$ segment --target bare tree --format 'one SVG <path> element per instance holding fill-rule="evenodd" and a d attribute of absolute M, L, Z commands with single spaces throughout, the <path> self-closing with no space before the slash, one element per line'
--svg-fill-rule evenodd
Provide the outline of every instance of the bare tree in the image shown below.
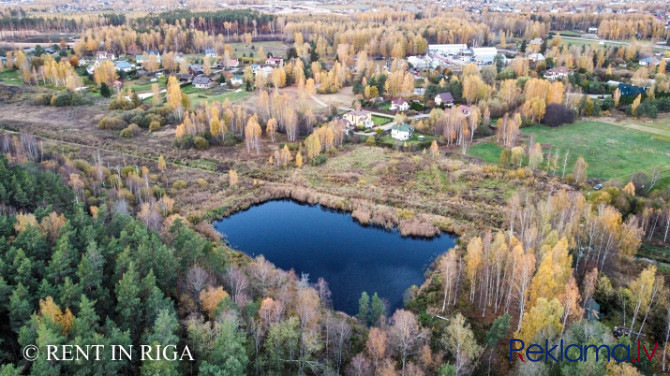
<path fill-rule="evenodd" d="M 429 332 L 425 329 L 420 329 L 416 317 L 412 312 L 401 309 L 395 312 L 391 319 L 392 326 L 388 329 L 391 343 L 401 359 L 402 367 L 402 375 L 405 376 L 406 363 L 409 356 L 411 356 L 423 343 L 429 339 Z"/>
<path fill-rule="evenodd" d="M 206 285 L 209 277 L 206 271 L 197 265 L 193 265 L 189 270 L 186 281 L 189 289 L 194 296 L 198 296 L 200 292 Z"/>

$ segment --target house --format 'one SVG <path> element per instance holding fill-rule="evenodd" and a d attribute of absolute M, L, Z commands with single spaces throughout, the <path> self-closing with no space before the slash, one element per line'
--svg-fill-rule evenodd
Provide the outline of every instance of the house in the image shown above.
<path fill-rule="evenodd" d="M 570 69 L 564 66 L 560 66 L 548 70 L 544 72 L 544 77 L 550 80 L 562 79 L 563 78 L 568 76 L 568 75 L 574 73 Z"/>
<path fill-rule="evenodd" d="M 132 66 L 128 61 L 117 61 L 114 63 L 116 71 L 122 71 L 127 73 L 133 70 L 134 68 L 133 64 Z"/>
<path fill-rule="evenodd" d="M 229 85 L 232 86 L 239 86 L 243 84 L 244 82 L 243 78 L 241 76 L 237 75 L 234 76 L 229 79 Z"/>
<path fill-rule="evenodd" d="M 273 74 L 274 68 L 270 66 L 266 66 L 264 67 L 263 67 L 262 71 L 266 78 Z"/>
<path fill-rule="evenodd" d="M 204 74 L 204 71 L 201 65 L 197 64 L 192 64 L 194 65 L 189 65 L 189 69 L 188 67 L 189 72 L 195 76 Z"/>
<path fill-rule="evenodd" d="M 428 46 L 428 50 L 432 53 L 438 54 L 444 56 L 455 56 L 459 54 L 462 50 L 467 49 L 467 44 L 434 44 Z"/>
<path fill-rule="evenodd" d="M 372 128 L 374 124 L 372 121 L 372 116 L 371 112 L 363 110 L 355 110 L 350 112 L 343 115 L 343 118 L 348 121 L 352 125 L 357 127 L 362 126 L 368 128 Z"/>
<path fill-rule="evenodd" d="M 98 60 L 115 60 L 116 57 L 114 53 L 109 52 L 105 51 L 98 51 L 96 54 L 97 61 Z"/>
<path fill-rule="evenodd" d="M 598 28 L 596 27 L 589 27 L 587 31 L 588 33 L 593 34 L 597 34 L 598 32 Z"/>
<path fill-rule="evenodd" d="M 418 56 L 410 56 L 408 57 L 407 58 L 407 62 L 412 65 L 415 69 L 422 70 L 428 69 L 430 66 L 430 59 L 424 57 Z"/>
<path fill-rule="evenodd" d="M 209 49 L 205 49 L 205 56 L 209 58 L 216 58 L 219 56 L 215 49 L 213 48 L 207 48 Z"/>
<path fill-rule="evenodd" d="M 454 101 L 453 95 L 449 92 L 448 92 L 437 94 L 434 100 L 437 106 L 442 106 L 443 104 L 446 106 L 450 107 L 453 105 Z"/>
<path fill-rule="evenodd" d="M 86 70 L 89 75 L 93 75 L 95 70 L 96 66 L 95 64 L 91 64 L 86 67 Z"/>
<path fill-rule="evenodd" d="M 282 58 L 274 57 L 269 57 L 265 62 L 266 65 L 270 65 L 275 67 L 279 67 L 283 65 L 283 60 Z"/>
<path fill-rule="evenodd" d="M 153 55 L 157 57 L 157 62 L 161 64 L 161 56 L 159 51 L 157 50 L 149 50 L 147 51 L 146 52 L 147 56 L 149 56 Z M 141 64 L 145 61 L 143 61 L 144 57 L 142 56 L 145 54 L 137 54 L 139 55 L 135 55 L 135 60 L 137 64 Z M 183 56 L 182 54 L 182 58 L 183 60 Z"/>
<path fill-rule="evenodd" d="M 237 59 L 228 59 L 224 61 L 224 65 L 226 68 L 227 69 L 231 69 L 238 68 L 239 66 L 239 60 Z"/>
<path fill-rule="evenodd" d="M 546 60 L 545 56 L 541 53 L 533 53 L 528 56 L 529 61 L 534 62 L 538 62 Z"/>
<path fill-rule="evenodd" d="M 249 66 L 252 71 L 252 72 L 254 75 L 263 68 L 258 64 L 252 64 Z"/>
<path fill-rule="evenodd" d="M 495 60 L 495 58 L 498 54 L 497 48 L 493 47 L 483 47 L 479 48 L 472 48 L 472 53 L 474 60 L 479 65 L 487 65 L 492 64 Z"/>
<path fill-rule="evenodd" d="M 409 103 L 405 100 L 401 98 L 396 98 L 398 99 L 393 99 L 391 102 L 390 110 L 395 111 L 406 111 L 410 109 Z"/>
<path fill-rule="evenodd" d="M 150 56 L 153 55 L 157 57 L 158 64 L 159 63 L 161 62 L 161 55 L 159 51 L 157 50 L 148 50 L 146 54 Z"/>
<path fill-rule="evenodd" d="M 646 92 L 646 88 L 634 85 L 627 84 L 623 83 L 618 84 L 618 89 L 620 90 L 622 98 L 623 97 L 636 96 L 640 94 L 644 94 Z"/>
<path fill-rule="evenodd" d="M 652 56 L 641 59 L 640 59 L 638 63 L 641 66 L 653 66 L 658 65 L 661 61 L 661 60 L 653 56 Z"/>
<path fill-rule="evenodd" d="M 391 129 L 391 137 L 396 140 L 403 141 L 410 139 L 413 135 L 414 129 L 406 123 L 398 125 L 394 125 Z"/>
<path fill-rule="evenodd" d="M 184 73 L 186 74 L 179 74 L 178 77 L 179 81 L 182 82 L 190 82 L 193 80 L 194 76 L 195 75 L 188 73 Z"/>
<path fill-rule="evenodd" d="M 539 37 L 537 37 L 530 40 L 530 45 L 541 45 L 543 43 L 543 39 Z"/>
<path fill-rule="evenodd" d="M 214 86 L 214 81 L 210 78 L 201 74 L 193 79 L 192 83 L 195 88 L 204 89 L 208 89 Z"/>

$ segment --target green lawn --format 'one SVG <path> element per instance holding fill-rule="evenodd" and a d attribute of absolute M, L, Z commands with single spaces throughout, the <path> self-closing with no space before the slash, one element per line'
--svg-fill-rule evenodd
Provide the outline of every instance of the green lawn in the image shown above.
<path fill-rule="evenodd" d="M 498 163 L 500 154 L 503 148 L 496 144 L 486 143 L 480 143 L 471 146 L 466 153 L 470 156 L 478 158 L 490 163 Z"/>
<path fill-rule="evenodd" d="M 542 144 L 545 155 L 558 150 L 562 156 L 569 150 L 568 171 L 572 170 L 574 163 L 579 156 L 583 157 L 588 164 L 588 176 L 605 180 L 614 179 L 624 182 L 628 181 L 632 174 L 638 172 L 645 172 L 649 174 L 657 165 L 661 170 L 661 179 L 656 187 L 662 187 L 670 185 L 670 139 L 657 135 L 600 122 L 585 121 L 553 128 L 542 125 L 533 126 L 522 129 L 523 134 L 535 137 L 536 141 Z M 490 163 L 497 163 L 502 149 L 499 145 L 491 143 L 480 143 L 469 147 L 468 155 L 479 158 Z"/>
<path fill-rule="evenodd" d="M 372 122 L 376 125 L 384 125 L 390 123 L 393 119 L 386 117 L 373 115 L 372 118 Z"/>
<path fill-rule="evenodd" d="M 231 44 L 233 51 L 237 53 L 237 57 L 239 58 L 244 56 L 249 57 L 250 53 L 253 53 L 254 57 L 259 58 L 258 52 L 261 46 L 262 46 L 266 56 L 267 52 L 271 52 L 273 56 L 285 58 L 288 46 L 282 42 L 278 41 L 265 41 L 263 42 L 254 42 L 248 46 L 243 43 L 235 43 Z"/>
<path fill-rule="evenodd" d="M 435 137 L 431 135 L 423 135 L 415 132 L 412 138 L 408 140 L 404 141 L 400 141 L 392 138 L 390 134 L 386 134 L 379 139 L 379 143 L 385 145 L 390 146 L 407 143 L 409 145 L 415 145 L 413 144 L 420 145 L 429 146 Z M 423 136 L 423 138 L 419 140 L 419 136 Z"/>
<path fill-rule="evenodd" d="M 0 80 L 6 82 L 10 82 L 20 80 L 18 71 L 12 70 L 7 69 L 7 70 L 0 72 Z"/>
<path fill-rule="evenodd" d="M 535 136 L 536 141 L 551 146 L 545 147 L 545 153 L 552 149 L 559 149 L 563 154 L 567 149 L 570 153 L 568 164 L 570 167 L 578 157 L 582 156 L 588 164 L 588 176 L 604 179 L 616 179 L 625 182 L 635 172 L 643 171 L 649 173 L 655 166 L 662 167 L 662 177 L 670 177 L 670 143 L 648 133 L 624 128 L 604 123 L 587 121 L 566 125 L 556 128 L 552 128 L 542 125 L 529 127 L 522 130 L 523 134 Z"/>
<path fill-rule="evenodd" d="M 239 92 L 233 91 L 229 91 L 218 94 L 214 94 L 213 91 L 215 89 L 197 89 L 193 88 L 193 90 L 189 90 L 188 94 L 190 98 L 193 107 L 197 106 L 201 101 L 206 101 L 210 102 L 210 103 L 214 101 L 223 102 L 227 99 L 234 103 L 238 102 L 252 95 L 254 92 L 248 92 L 243 90 Z M 185 92 L 187 90 L 182 90 Z"/>

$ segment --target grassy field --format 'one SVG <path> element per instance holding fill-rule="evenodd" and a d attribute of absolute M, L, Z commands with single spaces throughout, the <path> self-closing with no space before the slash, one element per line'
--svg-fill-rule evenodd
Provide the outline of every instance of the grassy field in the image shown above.
<path fill-rule="evenodd" d="M 254 42 L 248 46 L 243 43 L 235 43 L 231 44 L 232 48 L 237 54 L 238 58 L 244 56 L 249 57 L 249 54 L 253 52 L 254 57 L 258 57 L 258 52 L 260 47 L 262 46 L 265 53 L 271 52 L 273 56 L 280 57 L 285 57 L 288 46 L 282 42 L 278 41 L 269 41 L 265 42 Z"/>
<path fill-rule="evenodd" d="M 384 125 L 389 123 L 394 119 L 388 118 L 390 117 L 385 117 L 373 115 L 372 118 L 372 122 L 376 125 Z"/>
<path fill-rule="evenodd" d="M 653 135 L 643 132 L 624 128 L 604 123 L 586 121 L 555 128 L 544 126 L 533 126 L 522 130 L 525 135 L 534 135 L 537 141 L 545 145 L 545 153 L 548 147 L 552 149 L 558 149 L 562 152 L 570 151 L 569 166 L 580 156 L 584 157 L 588 165 L 588 176 L 604 179 L 612 178 L 623 181 L 627 181 L 633 173 L 641 171 L 649 172 L 656 166 L 663 168 L 663 176 L 670 176 L 670 143 L 662 140 L 654 139 Z"/>
<path fill-rule="evenodd" d="M 634 172 L 645 172 L 649 174 L 655 166 L 662 169 L 660 186 L 664 186 L 670 183 L 670 140 L 661 136 L 606 123 L 589 121 L 584 121 L 555 128 L 539 125 L 522 129 L 522 133 L 528 136 L 534 136 L 537 142 L 542 143 L 545 154 L 558 150 L 562 154 L 569 150 L 568 166 L 569 170 L 578 157 L 582 156 L 588 164 L 588 176 L 605 180 L 610 179 L 616 179 L 623 182 L 627 181 Z M 468 155 L 479 158 L 490 163 L 497 163 L 502 149 L 499 145 L 491 143 L 480 143 L 468 149 Z"/>
<path fill-rule="evenodd" d="M 480 143 L 471 146 L 466 153 L 470 156 L 478 158 L 490 163 L 497 163 L 502 149 L 499 145 L 490 143 Z"/>
<path fill-rule="evenodd" d="M 223 102 L 227 99 L 234 103 L 241 101 L 250 96 L 253 95 L 253 92 L 249 92 L 242 90 L 238 92 L 236 91 L 229 91 L 217 94 L 212 92 L 213 89 L 205 90 L 195 89 L 189 93 L 188 93 L 193 107 L 197 106 L 200 102 L 205 101 L 212 102 L 214 101 Z"/>
<path fill-rule="evenodd" d="M 1 72 L 0 73 L 0 81 L 11 83 L 16 83 L 20 81 L 19 75 L 19 71 L 10 70 L 6 70 Z"/>

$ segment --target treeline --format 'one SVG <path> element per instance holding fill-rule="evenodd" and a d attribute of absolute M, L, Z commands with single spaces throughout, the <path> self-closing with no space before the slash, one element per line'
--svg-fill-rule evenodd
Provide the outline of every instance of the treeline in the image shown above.
<path fill-rule="evenodd" d="M 0 12 L 0 30 L 26 30 L 47 32 L 51 31 L 64 32 L 78 32 L 90 27 L 101 26 L 118 26 L 126 23 L 126 18 L 125 14 L 107 13 L 95 16 L 69 17 L 43 17 L 27 16 L 23 10 L 19 11 L 11 11 Z"/>
<path fill-rule="evenodd" d="M 265 34 L 269 32 L 273 29 L 273 23 L 276 17 L 271 14 L 260 13 L 256 11 L 248 9 L 229 9 L 204 12 L 192 12 L 188 10 L 178 10 L 149 15 L 132 20 L 132 24 L 138 29 L 147 28 L 151 28 L 165 24 L 178 25 L 189 28 L 194 28 L 201 31 L 207 31 L 211 33 L 226 33 L 232 30 L 237 33 L 254 33 Z"/>

